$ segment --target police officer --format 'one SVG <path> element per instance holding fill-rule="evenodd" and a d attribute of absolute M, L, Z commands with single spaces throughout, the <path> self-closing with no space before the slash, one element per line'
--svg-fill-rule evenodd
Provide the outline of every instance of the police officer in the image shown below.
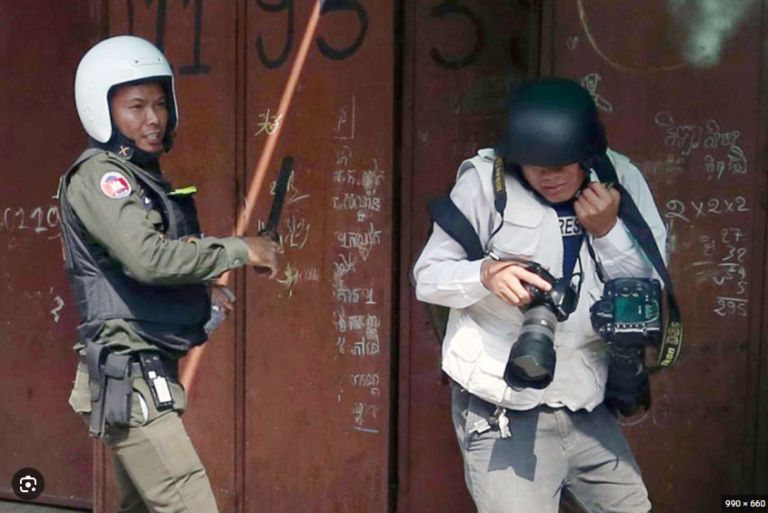
<path fill-rule="evenodd" d="M 212 312 L 211 289 L 217 308 L 231 309 L 231 298 L 211 282 L 223 273 L 247 264 L 267 268 L 270 278 L 278 272 L 278 244 L 265 237 L 203 237 L 192 198 L 194 186 L 175 188 L 162 176 L 159 158 L 170 149 L 178 122 L 178 108 L 172 69 L 163 54 L 148 41 L 127 35 L 105 39 L 87 52 L 78 66 L 75 82 L 75 98 L 78 114 L 92 144 L 61 179 L 59 193 L 65 263 L 81 318 L 76 349 L 82 356 L 69 404 L 87 419 L 92 436 L 103 438 L 113 454 L 114 472 L 121 499 L 121 512 L 218 512 L 209 479 L 179 417 L 186 409 L 185 393 L 178 379 L 177 361 L 193 347 L 207 341 L 205 326 Z"/>
<path fill-rule="evenodd" d="M 591 327 L 590 306 L 603 295 L 598 268 L 606 279 L 625 277 L 654 278 L 655 271 L 618 216 L 621 196 L 613 187 L 598 180 L 591 164 L 600 158 L 608 158 L 654 234 L 655 242 L 664 254 L 666 230 L 643 176 L 626 157 L 608 149 L 593 99 L 578 83 L 562 79 L 542 79 L 524 85 L 510 98 L 505 135 L 496 150 L 486 149 L 462 165 L 450 197 L 478 234 L 487 256 L 471 262 L 462 246 L 437 225 L 414 267 L 418 299 L 451 308 L 443 345 L 442 368 L 453 380 L 452 405 L 454 427 L 464 460 L 466 484 L 480 513 L 557 513 L 562 491 L 567 490 L 586 511 L 648 512 L 651 507 L 640 470 L 616 420 L 604 404 L 609 362 L 608 346 Z M 563 323 L 542 319 L 523 325 L 532 300 L 530 287 L 551 292 L 553 283 L 521 262 L 534 261 L 556 278 L 578 287 L 575 308 Z M 554 354 L 550 360 L 539 343 L 531 354 L 516 354 L 521 332 L 538 330 L 538 339 L 547 328 L 552 335 Z M 494 169 L 505 189 L 506 207 L 497 211 L 500 188 L 494 181 Z M 539 363 L 553 362 L 551 370 Z"/>

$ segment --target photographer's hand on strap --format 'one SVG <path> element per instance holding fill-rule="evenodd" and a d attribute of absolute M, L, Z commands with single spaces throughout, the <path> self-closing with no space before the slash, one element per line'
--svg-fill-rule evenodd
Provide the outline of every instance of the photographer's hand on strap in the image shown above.
<path fill-rule="evenodd" d="M 574 210 L 583 228 L 590 233 L 599 238 L 607 234 L 617 222 L 621 197 L 618 191 L 599 182 L 592 182 L 583 190 L 574 204 Z"/>
<path fill-rule="evenodd" d="M 527 289 L 523 286 L 522 282 L 528 283 L 544 291 L 550 291 L 551 284 L 536 274 L 527 270 L 520 264 L 516 262 L 487 259 L 483 263 L 481 269 L 481 280 L 484 286 L 495 295 L 510 305 L 518 307 L 530 304 L 531 296 Z"/>

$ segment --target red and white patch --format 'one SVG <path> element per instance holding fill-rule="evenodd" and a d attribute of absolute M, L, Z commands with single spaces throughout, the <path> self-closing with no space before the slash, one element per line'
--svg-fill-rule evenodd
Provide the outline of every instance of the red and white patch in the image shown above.
<path fill-rule="evenodd" d="M 124 175 L 119 172 L 112 171 L 104 174 L 100 181 L 100 187 L 103 193 L 110 198 L 115 199 L 119 199 L 124 198 L 130 195 L 132 191 L 130 184 Z"/>

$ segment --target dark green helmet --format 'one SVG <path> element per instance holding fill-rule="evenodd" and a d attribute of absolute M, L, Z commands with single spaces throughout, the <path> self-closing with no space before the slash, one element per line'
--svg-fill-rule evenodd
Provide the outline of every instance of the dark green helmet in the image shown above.
<path fill-rule="evenodd" d="M 520 164 L 548 167 L 558 167 L 574 163 L 586 163 L 605 154 L 607 146 L 604 130 L 599 118 L 596 106 L 590 94 L 575 81 L 557 78 L 545 78 L 526 83 L 511 95 L 507 108 L 505 132 L 496 151 L 506 160 Z"/>

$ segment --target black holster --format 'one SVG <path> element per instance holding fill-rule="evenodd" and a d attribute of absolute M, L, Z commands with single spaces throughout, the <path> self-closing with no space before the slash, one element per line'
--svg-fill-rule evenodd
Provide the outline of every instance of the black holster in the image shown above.
<path fill-rule="evenodd" d="M 131 404 L 133 388 L 132 379 L 132 355 L 117 355 L 103 345 L 95 343 L 88 343 L 86 351 L 86 359 L 88 367 L 91 399 L 90 435 L 97 438 L 104 437 L 106 426 L 125 427 L 129 425 L 131 413 Z"/>

